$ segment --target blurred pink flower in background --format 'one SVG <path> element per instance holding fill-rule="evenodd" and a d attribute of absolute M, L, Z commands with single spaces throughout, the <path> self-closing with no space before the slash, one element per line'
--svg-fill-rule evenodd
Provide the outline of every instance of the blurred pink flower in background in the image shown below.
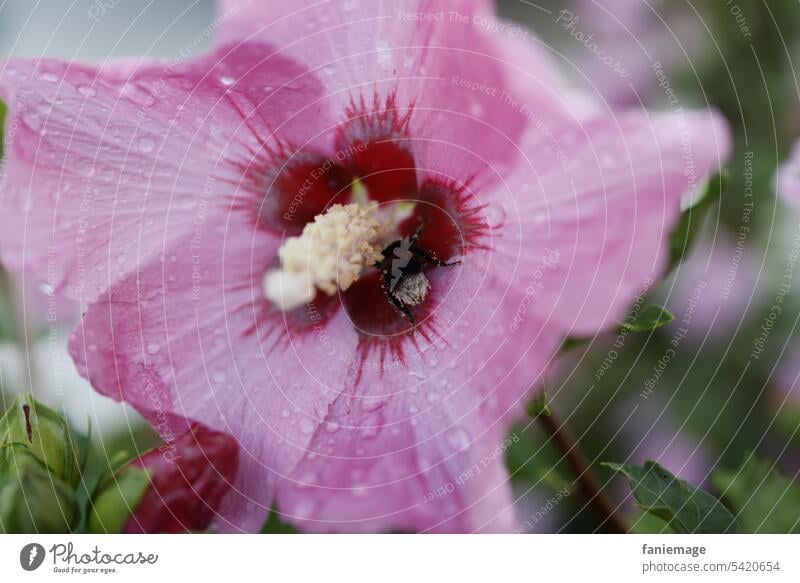
<path fill-rule="evenodd" d="M 624 104 L 634 106 L 649 102 L 660 90 L 656 69 L 670 73 L 690 67 L 699 67 L 711 54 L 712 39 L 703 22 L 702 7 L 659 0 L 647 2 L 640 0 L 579 0 L 568 5 L 564 10 L 554 13 L 563 32 L 571 36 L 563 46 L 577 70 L 578 80 L 585 91 L 598 94 L 612 105 Z"/>
<path fill-rule="evenodd" d="M 575 117 L 561 100 L 563 85 L 537 44 L 491 33 L 492 3 L 476 0 L 359 3 L 343 0 L 323 4 L 222 2 L 220 43 L 213 53 L 185 63 L 129 62 L 97 68 L 51 60 L 8 60 L 0 72 L 0 89 L 10 108 L 0 241 L 4 261 L 89 304 L 70 346 L 80 370 L 100 392 L 134 405 L 165 438 L 182 433 L 192 421 L 232 435 L 241 446 L 236 488 L 219 507 L 217 529 L 257 531 L 274 503 L 285 519 L 309 531 L 512 531 L 518 527 L 503 457 L 503 440 L 567 335 L 585 336 L 616 325 L 646 280 L 663 276 L 681 196 L 724 160 L 730 147 L 726 125 L 715 114 L 686 112 L 681 118 L 620 111 L 615 117 Z M 382 228 L 399 240 L 423 225 L 418 245 L 457 265 L 425 267 L 423 299 L 412 306 L 414 325 L 391 305 L 377 271 L 366 265 L 353 284 L 284 312 L 264 296 L 263 276 L 282 265 L 277 252 L 333 203 L 358 203 L 365 195 L 386 211 Z"/>
<path fill-rule="evenodd" d="M 794 144 L 790 155 L 779 168 L 775 178 L 775 187 L 779 196 L 785 201 L 793 205 L 800 205 L 800 140 Z"/>
<path fill-rule="evenodd" d="M 800 422 L 800 344 L 794 342 L 786 346 L 782 356 L 779 361 L 769 387 L 770 391 L 767 397 L 773 409 L 777 412 L 795 416 Z"/>
<path fill-rule="evenodd" d="M 702 486 L 707 481 L 714 462 L 706 448 L 692 437 L 691 432 L 677 423 L 670 415 L 668 409 L 670 405 L 653 401 L 637 401 L 638 407 L 622 428 L 618 443 L 627 450 L 626 463 L 641 464 L 648 460 L 656 461 L 675 475 L 695 486 Z M 620 418 L 620 423 L 624 422 L 625 418 Z"/>
<path fill-rule="evenodd" d="M 681 328 L 686 330 L 686 337 L 696 344 L 707 343 L 720 340 L 730 341 L 740 326 L 744 325 L 752 306 L 761 302 L 759 283 L 764 279 L 765 259 L 753 245 L 746 233 L 736 237 L 718 229 L 713 240 L 706 238 L 693 248 L 690 253 L 675 270 L 673 275 L 662 287 L 661 293 L 666 307 L 675 315 Z"/>

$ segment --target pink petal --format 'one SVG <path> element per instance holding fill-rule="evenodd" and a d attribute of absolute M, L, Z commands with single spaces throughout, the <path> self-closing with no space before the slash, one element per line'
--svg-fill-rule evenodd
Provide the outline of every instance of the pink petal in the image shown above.
<path fill-rule="evenodd" d="M 229 206 L 242 172 L 232 172 L 231 159 L 249 161 L 260 143 L 267 142 L 275 129 L 303 143 L 309 137 L 304 124 L 283 124 L 290 110 L 301 111 L 321 89 L 313 78 L 260 42 L 223 48 L 197 61 L 175 66 L 152 63 L 109 66 L 102 69 L 45 59 L 34 61 L 11 59 L 0 68 L 0 91 L 10 110 L 6 125 L 6 161 L 9 166 L 2 186 L 5 203 L 0 218 L 0 229 L 17 234 L 3 239 L 2 258 L 9 267 L 29 269 L 36 278 L 77 297 L 90 300 L 116 281 L 129 276 L 139 263 L 154 260 L 169 244 L 193 231 L 194 223 L 216 208 Z M 318 118 L 317 109 L 304 113 L 306 124 Z M 263 91 L 267 83 L 277 88 L 272 94 Z M 235 92 L 227 93 L 228 85 L 235 83 Z"/>
<path fill-rule="evenodd" d="M 435 288 L 447 290 L 434 315 L 441 335 L 430 341 L 420 337 L 408 342 L 405 361 L 383 360 L 376 349 L 361 361 L 352 324 L 342 309 L 316 329 L 298 331 L 265 316 L 258 271 L 274 257 L 277 241 L 232 217 L 229 225 L 209 224 L 199 235 L 203 247 L 191 252 L 192 238 L 179 242 L 167 254 L 166 263 L 153 262 L 135 276 L 112 287 L 106 298 L 90 307 L 70 346 L 80 370 L 101 392 L 133 404 L 169 439 L 189 419 L 235 436 L 242 448 L 237 491 L 223 504 L 220 529 L 256 531 L 273 502 L 294 522 L 310 530 L 358 530 L 427 529 L 441 531 L 512 530 L 515 525 L 502 453 L 493 454 L 512 422 L 520 417 L 530 387 L 536 385 L 562 338 L 541 327 L 529 326 L 511 340 L 504 325 L 518 309 L 518 299 L 508 291 L 520 285 L 481 271 L 480 264 L 466 263 L 462 269 L 432 275 L 448 281 L 434 281 Z M 458 495 L 424 501 L 428 491 L 458 484 Z M 487 466 L 467 484 L 456 483 L 475 463 Z M 311 473 L 318 473 L 321 482 L 304 486 Z"/>
<path fill-rule="evenodd" d="M 462 271 L 450 271 L 438 276 L 447 279 L 447 293 L 435 310 L 436 337 L 429 341 L 417 335 L 400 360 L 380 358 L 379 352 L 370 353 L 360 368 L 360 380 L 344 379 L 344 389 L 332 404 L 323 424 L 319 426 L 304 458 L 278 494 L 277 506 L 285 518 L 310 531 L 343 531 L 366 532 L 395 530 L 451 532 L 510 531 L 516 526 L 509 480 L 505 470 L 503 442 L 511 423 L 523 415 L 530 388 L 537 385 L 562 339 L 551 331 L 532 325 L 513 337 L 506 328 L 518 307 L 518 299 L 508 292 L 516 286 L 481 271 L 480 264 L 468 257 Z"/>
<path fill-rule="evenodd" d="M 650 288 L 663 273 L 669 252 L 669 237 L 679 215 L 681 196 L 719 168 L 731 149 L 727 125 L 715 115 L 687 112 L 682 121 L 666 114 L 650 118 L 637 114 L 620 114 L 614 119 L 597 119 L 572 128 L 553 126 L 533 127 L 524 148 L 528 158 L 492 197 L 486 212 L 503 225 L 494 241 L 493 270 L 521 273 L 520 279 L 528 283 L 516 293 L 527 309 L 517 319 L 515 327 L 524 326 L 530 317 L 573 335 L 588 335 L 619 321 L 641 291 Z"/>
<path fill-rule="evenodd" d="M 247 511 L 240 505 L 224 510 L 240 529 L 256 530 L 267 513 L 276 483 L 302 456 L 319 419 L 337 395 L 339 387 L 321 385 L 315 374 L 338 380 L 346 376 L 349 362 L 342 356 L 355 351 L 353 329 L 340 312 L 325 328 L 340 352 L 328 356 L 330 345 L 319 341 L 319 333 L 309 328 L 305 333 L 285 334 L 278 316 L 267 318 L 264 311 L 271 308 L 261 294 L 260 279 L 266 266 L 273 265 L 279 240 L 249 225 L 245 215 L 233 213 L 228 221 L 211 221 L 165 251 L 165 263 L 156 260 L 140 266 L 140 271 L 115 285 L 87 310 L 82 323 L 71 338 L 70 349 L 79 369 L 100 392 L 135 406 L 168 442 L 185 424 L 182 419 L 197 420 L 210 428 L 232 434 L 241 444 L 239 490 L 245 501 L 253 500 L 256 507 Z"/>
<path fill-rule="evenodd" d="M 372 103 L 374 96 L 381 102 L 395 91 L 397 106 L 403 113 L 414 104 L 411 129 L 419 166 L 430 172 L 453 176 L 476 174 L 476 167 L 511 162 L 518 154 L 516 143 L 526 123 L 524 113 L 503 101 L 527 99 L 536 105 L 538 114 L 560 111 L 563 106 L 547 81 L 555 76 L 544 50 L 531 43 L 526 44 L 527 57 L 510 54 L 506 33 L 491 30 L 490 26 L 499 23 L 488 0 L 452 0 L 432 2 L 420 0 L 354 2 L 350 0 L 280 2 L 247 2 L 243 0 L 227 0 L 220 3 L 221 39 L 263 38 L 282 46 L 284 54 L 307 66 L 324 81 L 333 111 L 344 112 L 351 101 Z M 527 76 L 503 66 L 511 58 L 526 68 Z"/>

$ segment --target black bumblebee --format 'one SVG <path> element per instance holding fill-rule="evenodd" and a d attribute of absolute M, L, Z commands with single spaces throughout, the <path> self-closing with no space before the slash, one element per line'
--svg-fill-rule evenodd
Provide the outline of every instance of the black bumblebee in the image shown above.
<path fill-rule="evenodd" d="M 461 261 L 446 262 L 438 259 L 433 252 L 416 245 L 424 225 L 420 225 L 414 235 L 396 240 L 386 246 L 382 251 L 383 259 L 373 265 L 380 271 L 382 288 L 388 300 L 397 311 L 415 326 L 415 319 L 409 307 L 417 306 L 424 301 L 430 289 L 430 283 L 425 273 L 426 267 L 447 267 L 457 265 Z"/>

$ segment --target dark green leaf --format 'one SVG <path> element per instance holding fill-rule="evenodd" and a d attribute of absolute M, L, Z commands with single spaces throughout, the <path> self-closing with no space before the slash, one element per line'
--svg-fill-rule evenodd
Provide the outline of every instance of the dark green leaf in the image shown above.
<path fill-rule="evenodd" d="M 674 532 L 665 521 L 651 513 L 645 512 L 641 512 L 633 518 L 629 519 L 631 533 L 636 534 L 667 534 Z"/>
<path fill-rule="evenodd" d="M 622 328 L 632 332 L 648 332 L 661 327 L 673 321 L 674 317 L 669 311 L 662 307 L 655 305 L 650 305 L 635 314 L 620 325 Z"/>
<path fill-rule="evenodd" d="M 735 512 L 742 530 L 748 533 L 800 533 L 800 485 L 780 473 L 770 461 L 760 460 L 750 453 L 739 471 L 715 471 L 710 478 L 714 488 L 720 492 L 723 498 Z"/>
<path fill-rule="evenodd" d="M 607 463 L 602 464 L 627 477 L 639 507 L 665 521 L 678 533 L 703 533 L 707 534 L 735 532 L 736 526 L 734 518 L 721 502 L 709 494 L 676 477 L 655 462 L 647 461 L 643 467 L 626 464 Z"/>

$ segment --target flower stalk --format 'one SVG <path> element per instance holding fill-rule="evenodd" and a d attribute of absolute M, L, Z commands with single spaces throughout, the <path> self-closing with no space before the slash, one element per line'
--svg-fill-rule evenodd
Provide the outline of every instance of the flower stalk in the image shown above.
<path fill-rule="evenodd" d="M 593 508 L 602 520 L 602 525 L 616 533 L 623 534 L 628 533 L 628 527 L 617 511 L 617 508 L 604 492 L 597 477 L 591 469 L 587 457 L 580 448 L 573 434 L 566 425 L 553 410 L 552 404 L 548 404 L 547 413 L 540 413 L 536 418 L 554 446 L 558 449 L 576 477 L 576 482 L 579 490 L 589 506 Z"/>

